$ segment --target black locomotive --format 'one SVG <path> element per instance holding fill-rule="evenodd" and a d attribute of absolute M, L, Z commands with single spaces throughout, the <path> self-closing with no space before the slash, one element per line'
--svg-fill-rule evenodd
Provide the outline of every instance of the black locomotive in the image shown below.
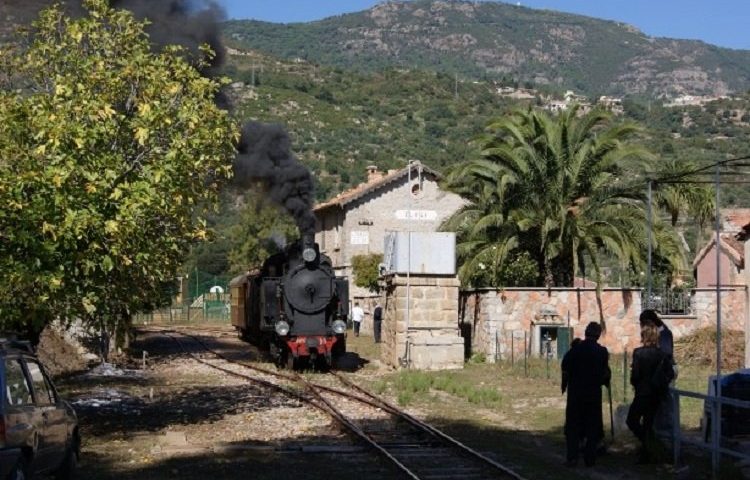
<path fill-rule="evenodd" d="M 346 323 L 348 308 L 348 282 L 346 277 L 336 277 L 329 258 L 321 253 L 310 236 L 288 246 L 285 251 L 271 256 L 264 263 L 259 271 L 250 272 L 233 279 L 230 284 L 232 324 L 237 328 L 241 338 L 268 350 L 278 365 L 292 367 L 307 361 L 310 365 L 322 364 L 329 367 L 334 357 L 341 355 L 346 351 L 345 341 Z"/>

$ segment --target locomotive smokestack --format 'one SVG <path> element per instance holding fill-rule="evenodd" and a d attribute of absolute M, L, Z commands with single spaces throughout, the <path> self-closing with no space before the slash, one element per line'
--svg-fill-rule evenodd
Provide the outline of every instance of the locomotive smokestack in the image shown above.
<path fill-rule="evenodd" d="M 275 124 L 264 124 L 256 122 L 249 122 L 244 126 L 238 149 L 239 153 L 234 162 L 235 183 L 246 188 L 261 184 L 273 202 L 280 206 L 294 218 L 304 242 L 310 237 L 314 243 L 315 219 L 312 209 L 314 198 L 314 186 L 311 173 L 291 152 L 289 136 L 282 126 Z"/>
<path fill-rule="evenodd" d="M 302 236 L 303 248 L 315 248 L 315 246 L 314 233 L 309 232 L 307 233 L 306 233 Z"/>

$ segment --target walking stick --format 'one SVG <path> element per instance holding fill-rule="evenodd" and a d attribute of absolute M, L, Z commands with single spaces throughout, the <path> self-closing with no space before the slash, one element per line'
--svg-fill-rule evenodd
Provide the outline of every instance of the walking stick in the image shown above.
<path fill-rule="evenodd" d="M 614 429 L 614 425 L 613 410 L 612 397 L 611 386 L 612 385 L 608 384 L 607 387 L 609 402 L 610 421 L 611 429 L 611 438 L 614 443 L 614 434 L 615 436 Z"/>

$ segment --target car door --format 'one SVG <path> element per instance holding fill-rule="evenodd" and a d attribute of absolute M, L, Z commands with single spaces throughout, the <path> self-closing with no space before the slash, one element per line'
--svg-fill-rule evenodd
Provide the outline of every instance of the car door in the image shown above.
<path fill-rule="evenodd" d="M 5 388 L 4 397 L 6 415 L 5 419 L 6 423 L 6 446 L 11 447 L 37 447 L 39 440 L 39 433 L 43 427 L 43 419 L 41 412 L 37 411 L 34 403 L 31 384 L 19 357 L 6 357 L 5 362 Z M 44 463 L 45 459 L 43 457 L 39 459 L 40 463 Z"/>
<path fill-rule="evenodd" d="M 32 385 L 36 409 L 40 411 L 43 419 L 43 427 L 40 437 L 39 448 L 45 460 L 43 466 L 44 470 L 54 469 L 62 462 L 65 453 L 67 430 L 66 432 L 65 412 L 58 407 L 54 392 L 50 387 L 42 368 L 37 360 L 26 357 L 25 361 L 30 380 Z"/>

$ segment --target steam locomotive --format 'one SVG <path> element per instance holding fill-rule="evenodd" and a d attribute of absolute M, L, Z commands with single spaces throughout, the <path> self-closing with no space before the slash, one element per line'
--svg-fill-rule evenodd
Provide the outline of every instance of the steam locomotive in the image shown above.
<path fill-rule="evenodd" d="M 335 276 L 330 258 L 320 253 L 318 246 L 309 235 L 290 245 L 283 252 L 270 256 L 263 264 L 261 269 L 234 278 L 230 283 L 231 319 L 242 339 L 268 350 L 277 365 L 293 368 L 305 365 L 330 367 L 334 358 L 346 352 L 345 338 L 348 308 L 348 278 Z"/>

